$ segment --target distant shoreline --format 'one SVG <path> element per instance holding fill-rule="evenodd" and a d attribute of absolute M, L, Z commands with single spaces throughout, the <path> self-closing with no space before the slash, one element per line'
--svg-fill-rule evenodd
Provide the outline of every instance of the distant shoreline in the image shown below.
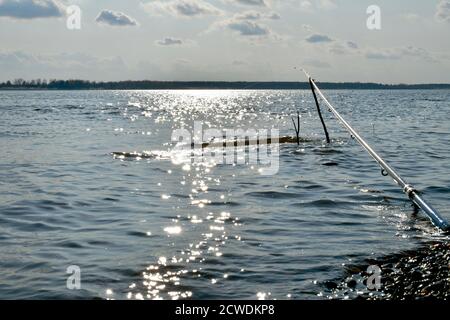
<path fill-rule="evenodd" d="M 105 82 L 95 82 L 80 80 L 34 80 L 30 81 L 18 80 L 0 83 L 0 90 L 304 90 L 311 89 L 308 82 L 250 82 L 201 81 L 127 81 Z M 338 82 L 318 82 L 321 88 L 330 90 L 337 89 L 360 90 L 431 90 L 450 89 L 450 84 L 391 84 L 348 82 L 336 83 Z"/>

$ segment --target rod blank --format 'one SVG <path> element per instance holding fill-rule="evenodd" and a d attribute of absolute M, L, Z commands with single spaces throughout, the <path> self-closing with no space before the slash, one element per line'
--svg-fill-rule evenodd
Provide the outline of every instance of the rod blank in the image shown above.
<path fill-rule="evenodd" d="M 427 203 L 415 188 L 407 183 L 402 177 L 375 152 L 372 148 L 350 125 L 337 111 L 331 104 L 323 94 L 309 74 L 304 71 L 313 87 L 331 111 L 342 124 L 345 128 L 358 142 L 378 163 L 387 175 L 391 176 L 394 180 L 402 189 L 412 202 L 424 211 L 434 225 L 444 231 L 450 231 L 450 224 L 443 218 L 440 215 L 431 205 Z"/>

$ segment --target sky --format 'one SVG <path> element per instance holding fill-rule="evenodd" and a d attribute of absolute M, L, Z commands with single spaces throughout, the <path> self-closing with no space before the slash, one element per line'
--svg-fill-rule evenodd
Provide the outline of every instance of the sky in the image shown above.
<path fill-rule="evenodd" d="M 43 78 L 101 80 L 161 80 L 274 81 L 304 81 L 306 77 L 298 70 L 303 67 L 318 80 L 334 82 L 354 81 L 390 83 L 450 83 L 450 0 L 184 0 L 0 0 L 0 82 L 19 78 L 28 79 Z M 77 21 L 67 10 L 75 5 L 81 9 L 80 28 L 68 28 L 66 23 Z M 379 17 L 366 10 L 374 4 L 380 9 Z M 367 19 L 379 28 L 368 28 Z"/>

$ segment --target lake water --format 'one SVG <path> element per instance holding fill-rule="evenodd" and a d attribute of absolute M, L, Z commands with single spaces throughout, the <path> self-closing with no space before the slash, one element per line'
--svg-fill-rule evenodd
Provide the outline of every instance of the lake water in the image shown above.
<path fill-rule="evenodd" d="M 425 242 L 442 237 L 421 212 L 416 215 L 410 203 L 390 178 L 382 176 L 378 166 L 323 108 L 324 116 L 333 142 L 326 146 L 310 91 L 11 91 L 2 91 L 0 96 L 0 295 L 2 299 L 86 298 L 141 299 L 157 298 L 232 299 L 323 299 L 323 282 L 340 277 L 346 265 L 419 246 Z M 407 181 L 415 185 L 443 216 L 450 220 L 448 197 L 450 189 L 450 91 L 342 91 L 324 92 L 339 111 Z M 300 135 L 308 140 L 300 145 L 282 144 L 279 151 L 279 169 L 276 175 L 261 175 L 256 165 L 242 163 L 235 165 L 177 161 L 170 142 L 173 130 L 181 128 L 191 129 L 195 121 L 201 121 L 205 128 L 279 129 L 282 135 L 295 135 L 290 116 L 301 113 Z M 81 288 L 73 291 L 67 288 L 68 266 L 79 266 Z M 158 155 L 151 159 L 122 159 L 112 156 L 111 152 L 141 152 L 146 150 Z"/>

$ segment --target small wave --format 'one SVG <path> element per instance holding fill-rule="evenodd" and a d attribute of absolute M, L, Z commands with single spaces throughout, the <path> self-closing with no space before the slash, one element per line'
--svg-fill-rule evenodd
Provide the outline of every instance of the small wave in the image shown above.
<path fill-rule="evenodd" d="M 297 198 L 299 194 L 292 193 L 273 191 L 261 191 L 259 192 L 251 192 L 244 194 L 247 196 L 261 198 L 284 199 L 291 198 Z"/>
<path fill-rule="evenodd" d="M 419 300 L 424 299 L 447 300 L 450 296 L 450 284 L 448 280 L 448 268 L 450 261 L 450 244 L 446 242 L 432 242 L 416 249 L 393 254 L 374 259 L 367 259 L 361 264 L 350 265 L 345 268 L 343 278 L 322 283 L 330 298 L 341 299 L 349 297 L 370 300 Z M 370 266 L 377 266 L 380 271 L 380 284 L 378 288 L 368 289 L 369 279 L 373 275 L 367 271 Z"/>
<path fill-rule="evenodd" d="M 144 232 L 136 231 L 130 231 L 126 233 L 128 234 L 127 235 L 133 236 L 136 237 L 147 237 L 149 236 L 148 233 Z"/>

